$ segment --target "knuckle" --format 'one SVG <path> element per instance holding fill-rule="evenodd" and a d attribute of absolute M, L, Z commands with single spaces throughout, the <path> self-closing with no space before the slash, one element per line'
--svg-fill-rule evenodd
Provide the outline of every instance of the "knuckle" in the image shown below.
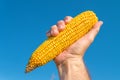
<path fill-rule="evenodd" d="M 72 19 L 72 17 L 70 16 L 66 16 L 65 19 Z"/>
<path fill-rule="evenodd" d="M 52 31 L 56 26 L 57 25 L 53 25 L 51 28 Z"/>
<path fill-rule="evenodd" d="M 65 21 L 62 20 L 59 20 L 57 23 L 59 24 Z"/>
<path fill-rule="evenodd" d="M 65 20 L 69 19 L 69 16 L 67 16 L 63 19 Z"/>

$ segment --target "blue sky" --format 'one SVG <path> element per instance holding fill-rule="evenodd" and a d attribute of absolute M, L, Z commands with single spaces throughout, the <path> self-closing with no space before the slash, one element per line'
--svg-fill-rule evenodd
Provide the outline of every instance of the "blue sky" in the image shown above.
<path fill-rule="evenodd" d="M 96 38 L 94 42 L 89 48 L 86 53 L 84 59 L 92 80 L 120 80 L 120 49 L 120 35 L 119 37 L 120 31 L 120 24 L 119 26 L 120 20 L 120 8 L 119 10 L 120 5 L 120 1 L 118 0 L 87 0 L 0 0 L 0 80 L 53 80 L 51 79 L 53 76 L 54 80 L 59 80 L 57 69 L 53 61 L 50 62 L 44 66 L 38 68 L 32 72 L 27 74 L 24 73 L 25 67 L 27 63 L 29 58 L 34 50 L 47 38 L 45 34 L 47 30 L 49 30 L 51 26 L 57 22 L 57 21 L 62 19 L 66 16 L 69 15 L 74 17 L 76 15 L 83 11 L 88 10 L 92 10 L 96 13 L 99 18 L 99 19 L 104 21 L 104 25 L 102 27 L 100 32 Z"/>

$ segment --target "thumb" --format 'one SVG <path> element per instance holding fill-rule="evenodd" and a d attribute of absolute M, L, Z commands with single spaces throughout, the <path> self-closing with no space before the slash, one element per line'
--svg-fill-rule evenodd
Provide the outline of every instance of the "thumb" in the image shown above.
<path fill-rule="evenodd" d="M 93 27 L 88 33 L 86 36 L 87 36 L 89 41 L 91 42 L 89 43 L 93 42 L 94 39 L 98 33 L 103 23 L 103 21 L 100 21 L 96 23 Z"/>

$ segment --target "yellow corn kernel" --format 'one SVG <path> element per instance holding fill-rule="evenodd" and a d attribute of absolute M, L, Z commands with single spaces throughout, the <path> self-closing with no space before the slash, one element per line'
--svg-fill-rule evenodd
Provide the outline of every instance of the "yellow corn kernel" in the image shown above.
<path fill-rule="evenodd" d="M 33 53 L 29 61 L 27 66 L 26 67 L 26 72 L 29 72 L 38 67 L 43 65 L 52 60 L 58 55 L 62 52 L 72 44 L 87 33 L 93 26 L 98 20 L 98 19 L 95 14 L 94 12 L 90 11 L 87 11 L 83 12 L 74 18 L 67 24 L 66 25 L 65 30 L 59 33 L 59 35 L 55 37 L 50 37 L 41 44 Z"/>

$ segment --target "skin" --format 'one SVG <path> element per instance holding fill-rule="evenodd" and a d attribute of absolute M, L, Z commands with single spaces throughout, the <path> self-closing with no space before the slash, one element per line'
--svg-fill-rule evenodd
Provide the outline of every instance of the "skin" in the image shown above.
<path fill-rule="evenodd" d="M 102 21 L 98 21 L 88 33 L 84 36 L 71 45 L 70 47 L 65 50 L 54 59 L 54 63 L 55 62 L 58 69 L 60 80 L 90 80 L 90 78 L 88 72 L 84 63 L 83 57 L 84 57 L 85 52 L 90 45 L 94 40 L 99 31 L 101 26 L 103 23 Z M 52 26 L 51 29 L 45 34 L 49 37 L 52 36 L 56 36 L 62 31 L 65 29 L 65 25 L 73 18 L 71 16 L 67 16 L 63 19 L 65 20 L 61 20 L 57 22 L 57 24 Z"/>

